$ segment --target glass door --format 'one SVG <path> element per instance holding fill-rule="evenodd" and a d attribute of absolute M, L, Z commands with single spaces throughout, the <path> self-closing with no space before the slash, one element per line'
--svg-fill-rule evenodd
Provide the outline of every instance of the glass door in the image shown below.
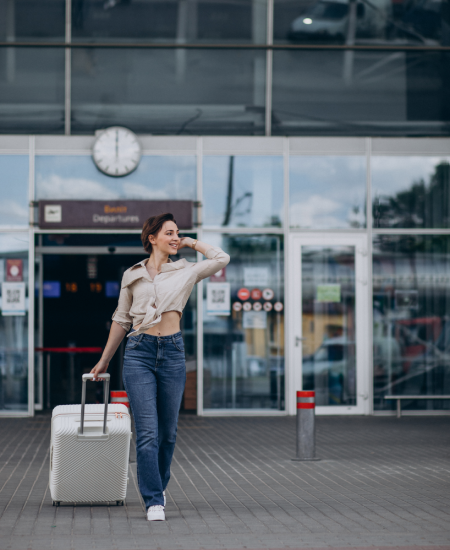
<path fill-rule="evenodd" d="M 326 414 L 368 413 L 369 348 L 368 343 L 368 293 L 366 236 L 344 236 L 332 238 L 321 236 L 291 236 L 293 265 L 290 278 L 293 298 L 292 349 L 292 365 L 294 390 L 314 390 L 316 394 L 316 412 Z"/>

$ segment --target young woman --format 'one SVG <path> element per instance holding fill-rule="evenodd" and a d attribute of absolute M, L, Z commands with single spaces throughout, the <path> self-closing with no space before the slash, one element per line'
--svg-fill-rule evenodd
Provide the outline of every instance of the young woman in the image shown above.
<path fill-rule="evenodd" d="M 148 521 L 164 520 L 165 492 L 170 476 L 170 467 L 175 446 L 178 416 L 186 378 L 184 345 L 180 327 L 180 320 L 182 312 L 195 284 L 218 271 L 228 264 L 230 257 L 220 249 L 188 237 L 179 238 L 177 226 L 172 214 L 168 213 L 149 218 L 144 225 L 141 237 L 145 249 L 151 256 L 127 270 L 123 276 L 118 306 L 115 312 L 108 340 L 101 359 L 91 372 L 95 377 L 107 370 L 110 361 L 123 338 L 133 325 L 133 330 L 128 336 L 124 358 L 123 379 L 136 425 L 137 468 L 139 488 L 146 506 Z M 168 258 L 184 247 L 189 247 L 204 254 L 208 260 L 197 263 L 191 263 L 184 259 L 173 262 Z"/>

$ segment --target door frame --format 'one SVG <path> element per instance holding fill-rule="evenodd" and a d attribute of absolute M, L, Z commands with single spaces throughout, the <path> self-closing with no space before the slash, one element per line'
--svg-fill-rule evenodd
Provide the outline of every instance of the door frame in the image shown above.
<path fill-rule="evenodd" d="M 300 275 L 302 271 L 302 263 L 301 246 L 353 246 L 355 250 L 355 288 L 356 320 L 356 386 L 357 402 L 356 406 L 320 406 L 315 409 L 317 415 L 341 415 L 370 414 L 370 401 L 369 397 L 370 381 L 371 350 L 369 332 L 368 266 L 368 258 L 367 235 L 361 234 L 348 235 L 342 234 L 290 234 L 289 239 L 289 249 L 290 255 L 288 289 L 291 300 L 291 305 L 289 309 L 289 323 L 291 328 L 289 332 L 289 380 L 288 387 L 290 396 L 289 403 L 289 414 L 296 414 L 296 391 L 302 390 L 302 347 L 299 343 L 302 336 L 302 316 L 301 312 L 302 294 L 302 287 Z"/>

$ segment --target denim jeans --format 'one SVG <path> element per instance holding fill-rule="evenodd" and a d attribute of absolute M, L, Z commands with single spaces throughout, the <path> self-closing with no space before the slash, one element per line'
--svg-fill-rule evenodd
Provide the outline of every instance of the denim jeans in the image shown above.
<path fill-rule="evenodd" d="M 186 374 L 184 344 L 181 332 L 172 335 L 158 337 L 146 334 L 129 337 L 125 349 L 123 372 L 123 381 L 130 403 L 131 410 L 134 417 L 136 431 L 137 469 L 139 488 L 146 507 L 164 504 L 163 492 L 166 488 L 170 478 L 170 468 L 176 440 L 178 416 L 186 379 Z"/>

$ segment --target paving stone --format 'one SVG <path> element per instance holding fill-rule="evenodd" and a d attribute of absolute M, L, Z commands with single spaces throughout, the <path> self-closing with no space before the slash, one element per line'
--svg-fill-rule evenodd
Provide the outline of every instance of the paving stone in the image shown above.
<path fill-rule="evenodd" d="M 50 421 L 49 415 L 39 415 L 32 419 L 2 419 L 0 423 L 0 550 L 200 550 L 308 548 L 418 550 L 450 550 L 450 417 L 405 417 L 401 419 L 376 417 L 317 417 L 317 454 L 322 460 L 312 463 L 293 462 L 295 447 L 295 418 L 202 418 L 182 415 L 168 492 L 167 522 L 149 523 L 137 488 L 136 463 L 130 463 L 130 480 L 126 506 L 69 506 L 53 507 L 48 489 L 48 448 Z"/>

